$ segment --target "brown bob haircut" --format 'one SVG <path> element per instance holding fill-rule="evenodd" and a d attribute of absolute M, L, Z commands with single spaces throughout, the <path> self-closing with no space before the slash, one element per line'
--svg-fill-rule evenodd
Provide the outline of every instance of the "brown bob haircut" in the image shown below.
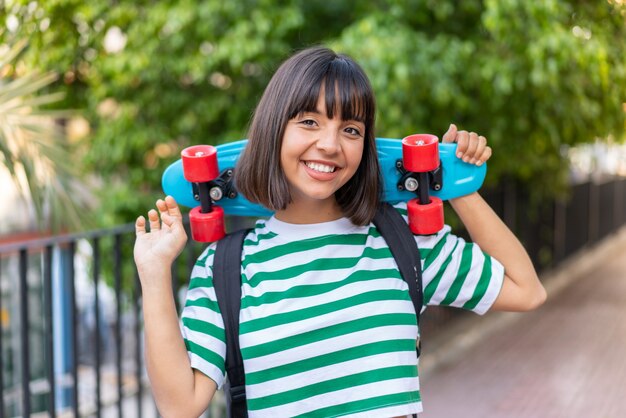
<path fill-rule="evenodd" d="M 303 112 L 315 111 L 320 93 L 324 88 L 327 113 L 329 119 L 337 116 L 345 120 L 358 120 L 365 124 L 363 157 L 355 175 L 334 194 L 343 212 L 355 225 L 365 225 L 373 219 L 382 194 L 382 185 L 375 143 L 374 125 L 375 121 L 375 101 L 373 91 L 366 75 L 357 63 L 349 57 L 323 47 L 313 47 L 301 51 L 287 59 L 278 69 L 270 81 L 254 113 L 248 135 L 249 141 L 238 163 L 235 173 L 236 188 L 249 200 L 262 205 L 274 211 L 285 209 L 291 200 L 288 183 L 284 175 L 280 162 L 282 140 L 288 121 Z"/>

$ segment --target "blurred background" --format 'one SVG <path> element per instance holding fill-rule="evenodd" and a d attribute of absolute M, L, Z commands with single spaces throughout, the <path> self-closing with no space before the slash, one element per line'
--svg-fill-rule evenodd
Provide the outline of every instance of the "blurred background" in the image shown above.
<path fill-rule="evenodd" d="M 244 138 L 256 102 L 279 63 L 298 49 L 321 43 L 355 58 L 369 75 L 377 97 L 377 137 L 399 138 L 422 131 L 442 136 L 450 124 L 485 135 L 494 150 L 483 194 L 524 243 L 540 272 L 548 272 L 619 230 L 626 221 L 626 147 L 624 143 L 626 103 L 626 1 L 510 0 L 420 0 L 338 1 L 316 0 L 150 1 L 0 0 L 0 326 L 0 416 L 123 416 L 155 416 L 142 366 L 140 297 L 131 252 L 133 239 L 131 223 L 161 196 L 160 175 L 191 144 L 218 144 Z M 183 289 L 200 246 L 190 243 L 174 270 L 175 290 Z M 425 331 L 434 333 L 456 319 L 457 313 L 435 311 L 426 318 Z M 447 212 L 447 222 L 459 226 L 453 214 Z M 219 401 L 210 415 L 221 415 Z M 230 219 L 231 226 L 247 220 Z"/>

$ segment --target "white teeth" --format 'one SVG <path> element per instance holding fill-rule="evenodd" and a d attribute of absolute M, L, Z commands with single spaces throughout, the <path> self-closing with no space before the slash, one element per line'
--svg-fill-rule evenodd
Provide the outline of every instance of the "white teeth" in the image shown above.
<path fill-rule="evenodd" d="M 335 167 L 334 166 L 330 166 L 318 163 L 310 162 L 305 162 L 306 166 L 314 170 L 319 172 L 330 173 L 335 171 Z"/>

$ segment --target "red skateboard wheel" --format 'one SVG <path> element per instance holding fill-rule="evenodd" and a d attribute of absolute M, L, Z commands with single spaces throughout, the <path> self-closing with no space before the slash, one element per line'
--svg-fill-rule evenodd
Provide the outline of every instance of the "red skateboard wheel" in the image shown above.
<path fill-rule="evenodd" d="M 196 241 L 201 242 L 213 242 L 217 241 L 225 236 L 224 211 L 221 207 L 214 204 L 210 213 L 202 213 L 200 206 L 193 208 L 189 213 L 192 238 Z"/>
<path fill-rule="evenodd" d="M 444 218 L 443 201 L 437 197 L 431 196 L 429 204 L 420 204 L 418 199 L 412 199 L 407 204 L 409 223 L 410 229 L 414 234 L 423 235 L 428 235 L 435 234 L 443 228 L 444 224 Z"/>
<path fill-rule="evenodd" d="M 432 171 L 439 167 L 440 163 L 438 148 L 438 139 L 435 135 L 425 134 L 416 134 L 405 137 L 402 141 L 402 151 L 404 168 L 408 171 L 419 173 Z"/>
<path fill-rule="evenodd" d="M 219 176 L 219 170 L 217 160 L 217 149 L 209 145 L 198 145 L 185 148 L 181 153 L 183 169 L 183 173 L 186 180 L 193 183 L 199 183 L 211 181 Z"/>

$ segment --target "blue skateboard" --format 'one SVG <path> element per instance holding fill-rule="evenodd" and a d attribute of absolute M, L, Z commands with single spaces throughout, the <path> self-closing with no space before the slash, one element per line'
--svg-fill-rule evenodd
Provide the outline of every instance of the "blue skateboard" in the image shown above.
<path fill-rule="evenodd" d="M 456 157 L 456 144 L 442 143 L 433 135 L 412 135 L 402 140 L 397 139 L 377 138 L 376 143 L 384 187 L 383 200 L 392 203 L 408 201 L 409 224 L 415 234 L 434 234 L 443 227 L 443 201 L 469 194 L 480 189 L 486 174 L 486 165 L 478 166 L 466 163 Z M 224 235 L 223 215 L 263 217 L 270 216 L 272 212 L 260 205 L 250 202 L 237 192 L 231 180 L 233 171 L 248 140 L 240 141 L 218 145 L 214 147 L 203 145 L 186 148 L 182 153 L 182 158 L 170 165 L 162 175 L 162 186 L 165 194 L 173 196 L 180 205 L 193 208 L 190 214 L 193 238 L 198 241 L 209 242 L 219 239 Z"/>

